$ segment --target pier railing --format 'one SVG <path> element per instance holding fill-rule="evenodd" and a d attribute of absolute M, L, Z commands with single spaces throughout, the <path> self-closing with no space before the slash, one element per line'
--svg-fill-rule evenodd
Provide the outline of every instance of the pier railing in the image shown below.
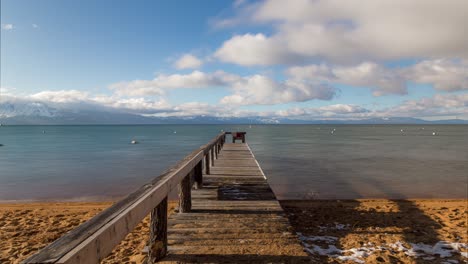
<path fill-rule="evenodd" d="M 27 264 L 34 263 L 98 263 L 110 254 L 115 247 L 149 214 L 151 214 L 150 227 L 150 235 L 148 243 L 148 263 L 153 263 L 164 257 L 167 252 L 167 203 L 169 193 L 177 188 L 179 192 L 179 212 L 182 213 L 191 211 L 191 187 L 201 188 L 203 184 L 203 160 L 205 164 L 205 174 L 210 174 L 210 168 L 217 157 L 226 140 L 226 134 L 232 134 L 228 132 L 222 132 L 207 144 L 202 146 L 188 155 L 176 164 L 164 172 L 149 183 L 144 185 L 137 190 L 63 236 L 23 262 Z"/>

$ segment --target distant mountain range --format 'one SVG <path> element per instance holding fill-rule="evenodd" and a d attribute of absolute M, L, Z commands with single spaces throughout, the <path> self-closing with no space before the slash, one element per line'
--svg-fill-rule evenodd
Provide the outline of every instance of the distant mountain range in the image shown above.
<path fill-rule="evenodd" d="M 415 118 L 403 117 L 375 118 L 356 120 L 305 120 L 286 118 L 245 117 L 227 117 L 205 116 L 177 117 L 151 117 L 105 109 L 86 110 L 84 107 L 79 110 L 70 110 L 57 108 L 41 103 L 16 104 L 7 102 L 3 102 L 0 106 L 0 123 L 4 125 L 69 125 L 92 124 L 468 124 L 468 120 L 455 119 L 447 120 L 429 121 Z"/>

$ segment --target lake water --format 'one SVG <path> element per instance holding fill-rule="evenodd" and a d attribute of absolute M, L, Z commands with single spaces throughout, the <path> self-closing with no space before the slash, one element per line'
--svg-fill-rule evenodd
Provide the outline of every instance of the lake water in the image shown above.
<path fill-rule="evenodd" d="M 206 143 L 222 130 L 228 131 L 247 131 L 247 140 L 279 199 L 285 199 L 427 198 L 467 198 L 468 182 L 468 126 L 464 125 L 259 125 L 248 126 L 236 125 L 145 125 L 139 126 L 0 126 L 0 133 L 0 171 L 0 200 L 93 200 L 112 199 L 126 195 L 154 177 L 196 148 Z M 138 140 L 140 144 L 130 145 L 132 139 Z"/>

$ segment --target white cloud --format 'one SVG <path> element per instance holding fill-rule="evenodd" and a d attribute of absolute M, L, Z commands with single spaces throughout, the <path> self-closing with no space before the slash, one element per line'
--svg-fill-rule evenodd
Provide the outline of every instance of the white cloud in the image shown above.
<path fill-rule="evenodd" d="M 288 63 L 298 59 L 298 57 L 290 52 L 278 41 L 268 38 L 264 35 L 259 33 L 260 34 L 247 34 L 239 36 L 235 36 L 226 42 L 215 52 L 214 56 L 224 62 L 233 62 L 241 65 L 245 65 L 249 66 L 254 65 L 267 65 L 284 63 Z"/>
<path fill-rule="evenodd" d="M 203 64 L 202 60 L 198 59 L 196 56 L 189 54 L 185 54 L 179 58 L 174 64 L 174 67 L 178 69 L 194 69 L 198 68 Z"/>
<path fill-rule="evenodd" d="M 115 90 L 120 95 L 138 96 L 145 95 L 164 95 L 168 89 L 187 88 L 201 88 L 219 86 L 223 86 L 232 81 L 233 77 L 235 79 L 239 78 L 235 75 L 229 74 L 222 71 L 218 71 L 211 73 L 206 73 L 198 71 L 193 71 L 192 73 L 186 74 L 178 74 L 166 75 L 162 74 L 158 75 L 152 80 L 136 80 L 128 82 L 121 82 L 110 85 L 110 89 Z"/>
<path fill-rule="evenodd" d="M 221 103 L 229 105 L 253 105 L 257 104 L 268 105 L 278 104 L 292 102 L 301 102 L 315 99 L 324 100 L 331 100 L 335 95 L 336 89 L 330 86 L 322 84 L 313 84 L 306 82 L 291 80 L 287 80 L 283 82 L 278 82 L 262 75 L 255 75 L 251 76 L 245 77 L 232 84 L 231 88 L 234 93 L 221 99 Z"/>
<path fill-rule="evenodd" d="M 297 0 L 289 1 L 286 8 L 283 0 L 269 0 L 246 6 L 245 11 L 238 14 L 244 22 L 248 20 L 252 23 L 274 24 L 273 35 L 253 38 L 253 34 L 237 35 L 226 41 L 216 53 L 221 60 L 242 65 L 289 63 L 291 58 L 328 59 L 338 62 L 387 59 L 455 57 L 468 58 L 468 34 L 463 34 L 468 21 L 466 14 L 468 7 L 468 1 L 462 0 L 441 1 L 431 0 L 388 0 L 382 1 L 366 0 L 362 1 L 318 0 Z M 236 21 L 236 18 L 229 18 L 225 21 Z M 261 47 L 265 49 L 257 56 Z"/>
<path fill-rule="evenodd" d="M 274 122 L 280 118 L 286 118 L 304 120 L 329 119 L 353 119 L 399 117 L 413 117 L 439 119 L 459 117 L 468 120 L 468 94 L 437 94 L 431 97 L 426 97 L 415 100 L 407 100 L 395 106 L 375 109 L 370 109 L 354 104 L 334 104 L 318 107 L 292 107 L 287 109 L 274 111 L 265 111 L 243 110 L 237 105 L 211 104 L 200 102 L 193 102 L 176 105 L 172 105 L 162 98 L 153 100 L 146 98 L 125 98 L 114 96 L 107 96 L 103 95 L 95 96 L 73 90 L 45 91 L 31 95 L 24 96 L 4 95 L 0 107 L 0 117 L 10 117 L 18 115 L 24 115 L 55 116 L 61 113 L 61 109 L 75 112 L 96 110 L 103 111 L 123 112 L 147 116 L 166 117 L 181 117 L 190 119 L 196 116 L 214 116 L 223 118 L 236 117 L 258 117 Z"/>
<path fill-rule="evenodd" d="M 84 101 L 88 100 L 89 96 L 89 94 L 88 93 L 76 90 L 60 90 L 58 91 L 44 91 L 34 94 L 30 95 L 29 97 L 34 100 L 51 102 L 56 103 L 67 103 Z"/>
<path fill-rule="evenodd" d="M 292 78 L 302 80 L 314 80 L 320 82 L 325 82 L 338 83 L 361 87 L 368 87 L 372 89 L 374 95 L 379 96 L 389 94 L 398 94 L 402 95 L 407 93 L 406 81 L 398 72 L 384 67 L 375 63 L 365 62 L 358 65 L 352 66 L 336 66 L 332 67 L 324 64 L 318 65 L 311 65 L 299 67 L 292 67 L 287 70 L 287 74 Z"/>
<path fill-rule="evenodd" d="M 34 28 L 39 28 L 39 26 L 38 25 L 33 23 L 32 26 Z"/>
<path fill-rule="evenodd" d="M 1 29 L 4 30 L 9 31 L 7 30 L 12 30 L 14 29 L 14 25 L 12 24 L 1 24 Z"/>
<path fill-rule="evenodd" d="M 407 94 L 407 83 L 410 82 L 432 84 L 436 90 L 445 91 L 451 91 L 468 90 L 468 64 L 466 60 L 457 60 L 440 59 L 436 60 L 425 60 L 410 66 L 397 68 L 388 68 L 372 62 L 365 62 L 352 66 L 332 66 L 325 64 L 315 64 L 304 66 L 289 67 L 286 72 L 289 77 L 296 80 L 306 80 L 318 82 L 337 83 L 359 87 L 369 87 L 373 92 L 374 96 L 379 96 L 391 94 L 403 95 Z"/>
<path fill-rule="evenodd" d="M 86 92 L 74 90 L 59 90 L 55 91 L 41 91 L 41 92 L 25 96 L 17 96 L 10 94 L 7 97 L 8 100 L 17 100 L 31 102 L 36 102 L 45 103 L 54 107 L 61 108 L 67 108 L 79 110 L 101 109 L 114 110 L 120 110 L 129 111 L 135 113 L 148 113 L 157 112 L 163 110 L 167 110 L 172 107 L 165 99 L 161 98 L 154 100 L 138 97 L 140 98 L 124 98 L 113 95 L 114 96 L 101 95 L 93 96 Z"/>
<path fill-rule="evenodd" d="M 169 89 L 192 88 L 223 87 L 232 90 L 233 94 L 220 99 L 223 104 L 245 105 L 262 104 L 277 104 L 289 102 L 300 102 L 314 99 L 329 100 L 335 95 L 336 89 L 330 86 L 321 84 L 313 84 L 306 81 L 290 80 L 279 82 L 262 75 L 256 75 L 243 77 L 221 71 L 206 73 L 194 70 L 191 74 L 158 75 L 154 80 L 137 80 L 129 82 L 122 82 L 110 85 L 110 89 L 114 90 L 119 95 L 133 96 L 152 95 L 165 95 Z"/>
<path fill-rule="evenodd" d="M 425 60 L 416 64 L 409 69 L 406 74 L 407 78 L 415 82 L 422 83 L 433 84 L 435 89 L 443 91 L 451 91 L 468 90 L 468 60 L 455 60 L 439 59 L 437 60 Z"/>
<path fill-rule="evenodd" d="M 319 107 L 304 107 L 306 108 L 295 107 L 270 113 L 269 116 L 275 118 L 286 118 L 306 120 L 325 119 L 347 119 L 345 120 L 372 118 L 405 117 L 430 118 L 434 119 L 448 117 L 453 118 L 457 117 L 467 119 L 468 117 L 468 94 L 437 94 L 432 97 L 426 97 L 415 100 L 407 100 L 395 106 L 378 109 L 368 109 L 357 105 L 347 104 L 338 104 Z"/>
<path fill-rule="evenodd" d="M 309 120 L 318 119 L 350 119 L 363 118 L 368 117 L 371 111 L 367 109 L 357 105 L 347 104 L 335 104 L 326 106 L 313 108 L 311 107 L 307 108 L 303 108 L 295 107 L 284 110 L 276 111 L 274 114 L 275 117 L 281 117 L 288 118 Z"/>
<path fill-rule="evenodd" d="M 426 97 L 415 100 L 408 100 L 394 107 L 388 108 L 377 112 L 376 115 L 385 116 L 394 116 L 417 117 L 421 117 L 454 116 L 459 116 L 464 118 L 468 118 L 468 94 L 437 94 L 432 97 Z"/>

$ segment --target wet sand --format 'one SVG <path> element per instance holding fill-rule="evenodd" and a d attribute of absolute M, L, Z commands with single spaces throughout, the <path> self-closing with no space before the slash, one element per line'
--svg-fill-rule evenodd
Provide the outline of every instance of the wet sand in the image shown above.
<path fill-rule="evenodd" d="M 468 260 L 461 252 L 467 252 L 466 244 L 468 239 L 467 222 L 467 200 L 360 200 L 334 201 L 313 200 L 311 201 L 282 201 L 281 204 L 285 210 L 306 251 L 310 254 L 312 261 L 322 263 L 454 263 L 462 263 Z M 112 204 L 112 202 L 84 203 L 73 203 L 40 203 L 0 204 L 0 263 L 18 263 Z M 113 252 L 103 263 L 141 263 L 146 256 L 142 251 L 149 235 L 148 220 L 147 217 Z M 174 211 L 176 203 L 169 202 L 169 214 Z"/>

